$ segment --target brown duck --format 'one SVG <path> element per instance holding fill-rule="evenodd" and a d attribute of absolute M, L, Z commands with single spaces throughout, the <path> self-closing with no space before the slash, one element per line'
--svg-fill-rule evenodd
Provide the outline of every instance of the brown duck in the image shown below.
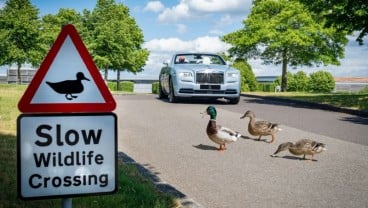
<path fill-rule="evenodd" d="M 260 140 L 262 136 L 266 136 L 270 135 L 272 136 L 272 140 L 268 143 L 270 143 L 274 142 L 275 138 L 275 134 L 279 131 L 281 131 L 277 123 L 272 123 L 268 121 L 256 121 L 255 115 L 252 111 L 248 111 L 239 119 L 242 119 L 246 117 L 248 117 L 250 118 L 248 126 L 248 131 L 251 135 L 255 136 L 259 136 L 258 139 L 259 140 Z"/>
<path fill-rule="evenodd" d="M 294 155 L 304 155 L 302 159 L 306 159 L 306 155 L 311 155 L 311 159 L 313 162 L 313 158 L 314 154 L 320 153 L 325 150 L 328 150 L 325 148 L 325 144 L 313 140 L 307 139 L 301 139 L 295 143 L 289 142 L 284 143 L 280 144 L 274 154 L 270 155 L 273 157 L 276 157 L 276 153 L 277 154 L 282 151 L 289 150 L 290 153 Z"/>

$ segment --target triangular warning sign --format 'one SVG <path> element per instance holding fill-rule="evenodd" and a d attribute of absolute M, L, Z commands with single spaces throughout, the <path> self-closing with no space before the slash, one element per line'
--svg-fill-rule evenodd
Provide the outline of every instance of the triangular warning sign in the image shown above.
<path fill-rule="evenodd" d="M 43 62 L 19 102 L 18 107 L 20 111 L 25 113 L 32 112 L 52 113 L 57 112 L 105 112 L 114 111 L 116 104 L 102 77 L 74 26 L 69 24 L 64 26 Z"/>

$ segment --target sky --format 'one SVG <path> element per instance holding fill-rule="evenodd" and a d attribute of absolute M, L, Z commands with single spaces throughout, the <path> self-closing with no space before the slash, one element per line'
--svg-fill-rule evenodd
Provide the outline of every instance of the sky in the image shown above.
<path fill-rule="evenodd" d="M 142 47 L 147 48 L 150 52 L 150 56 L 144 67 L 144 71 L 136 75 L 142 78 L 157 78 L 163 62 L 169 59 L 173 53 L 186 51 L 191 52 L 225 52 L 231 46 L 221 41 L 221 36 L 243 28 L 242 22 L 250 12 L 252 7 L 251 0 L 162 0 L 158 1 L 140 0 L 115 0 L 115 2 L 125 4 L 130 10 L 130 15 L 135 19 L 137 24 L 142 30 L 145 41 Z M 345 58 L 340 60 L 341 66 L 322 66 L 309 68 L 302 65 L 295 69 L 288 68 L 293 73 L 303 69 L 307 74 L 320 70 L 326 70 L 332 73 L 336 77 L 368 77 L 368 38 L 365 38 L 365 45 L 360 46 L 355 41 L 355 37 L 349 36 L 349 42 L 345 50 Z M 66 0 L 60 1 L 38 0 L 30 0 L 33 5 L 38 8 L 41 16 L 47 14 L 56 14 L 60 8 L 69 8 L 81 12 L 85 9 L 92 10 L 96 4 L 96 0 Z M 248 60 L 256 76 L 277 76 L 281 75 L 281 65 L 263 65 L 260 60 Z M 0 0 L 0 7 L 4 4 L 4 0 Z"/>

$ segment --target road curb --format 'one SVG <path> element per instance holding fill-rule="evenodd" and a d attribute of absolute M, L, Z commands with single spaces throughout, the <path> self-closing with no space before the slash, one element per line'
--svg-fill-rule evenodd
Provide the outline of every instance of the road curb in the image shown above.
<path fill-rule="evenodd" d="M 338 107 L 327 104 L 314 103 L 312 102 L 297 100 L 272 96 L 265 96 L 257 95 L 242 93 L 241 96 L 248 97 L 258 98 L 263 99 L 275 100 L 276 101 L 288 103 L 290 105 L 295 104 L 293 105 L 305 106 L 309 108 L 319 109 L 337 112 L 345 113 L 359 116 L 364 117 L 368 117 L 368 111 L 364 111 L 346 108 Z"/>
<path fill-rule="evenodd" d="M 132 158 L 126 154 L 120 151 L 119 150 L 118 155 L 119 160 L 126 164 L 131 164 L 135 166 L 140 174 L 152 181 L 156 188 L 162 192 L 169 194 L 177 198 L 180 203 L 180 207 L 183 208 L 203 208 L 203 206 L 193 200 L 193 199 L 189 198 L 183 193 L 171 185 L 166 182 L 162 180 L 155 174 L 142 165 L 138 163 Z"/>

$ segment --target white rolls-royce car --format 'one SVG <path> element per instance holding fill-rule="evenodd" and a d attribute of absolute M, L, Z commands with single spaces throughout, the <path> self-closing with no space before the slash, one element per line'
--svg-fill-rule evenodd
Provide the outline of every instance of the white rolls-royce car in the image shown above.
<path fill-rule="evenodd" d="M 168 98 L 169 102 L 173 103 L 177 102 L 181 98 L 199 97 L 208 98 L 225 98 L 232 104 L 238 104 L 240 97 L 241 76 L 239 70 L 233 68 L 228 65 L 220 55 L 208 53 L 180 53 L 174 54 L 171 60 L 164 62 L 164 65 L 161 70 L 159 77 L 159 98 Z"/>

